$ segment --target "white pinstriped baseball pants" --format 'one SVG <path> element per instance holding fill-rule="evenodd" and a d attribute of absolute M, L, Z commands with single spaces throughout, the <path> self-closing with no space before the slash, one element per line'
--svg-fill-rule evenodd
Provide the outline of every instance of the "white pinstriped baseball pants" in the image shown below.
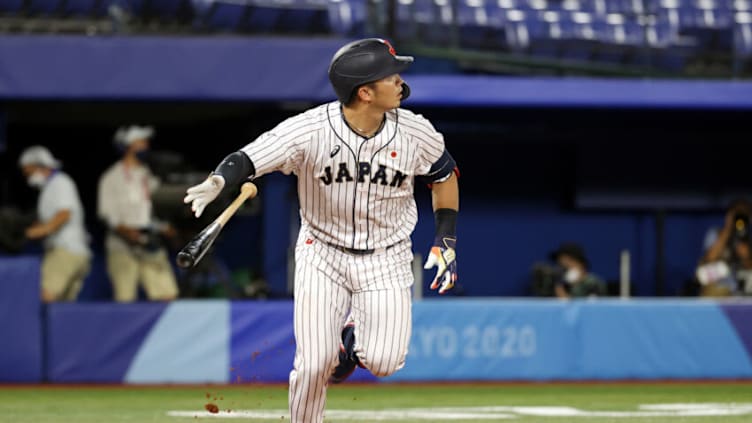
<path fill-rule="evenodd" d="M 363 256 L 348 254 L 314 239 L 302 230 L 296 246 L 296 263 L 294 313 L 294 328 L 296 343 L 294 367 L 290 374 L 289 403 L 292 423 L 323 423 L 328 379 L 337 365 L 341 333 L 349 312 L 355 323 L 355 350 L 362 364 L 376 376 L 388 376 L 404 366 L 411 332 L 411 287 L 413 280 L 411 268 L 412 254 L 410 240 L 405 241 L 385 251 Z"/>

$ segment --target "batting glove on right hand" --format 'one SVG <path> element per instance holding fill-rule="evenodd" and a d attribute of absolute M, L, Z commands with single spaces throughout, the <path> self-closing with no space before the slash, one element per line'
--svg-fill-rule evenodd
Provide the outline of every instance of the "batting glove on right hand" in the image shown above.
<path fill-rule="evenodd" d="M 444 237 L 437 237 L 434 241 L 434 246 L 432 247 L 423 269 L 429 269 L 436 266 L 437 270 L 436 276 L 430 286 L 432 290 L 439 288 L 439 294 L 443 294 L 454 286 L 457 279 L 457 268 L 455 247 L 456 245 L 456 237 L 442 236 Z"/>
<path fill-rule="evenodd" d="M 206 206 L 214 200 L 219 195 L 225 184 L 225 179 L 219 175 L 213 174 L 200 184 L 187 189 L 185 198 L 183 200 L 185 204 L 191 203 L 191 208 L 194 213 L 196 218 L 200 217 Z"/>

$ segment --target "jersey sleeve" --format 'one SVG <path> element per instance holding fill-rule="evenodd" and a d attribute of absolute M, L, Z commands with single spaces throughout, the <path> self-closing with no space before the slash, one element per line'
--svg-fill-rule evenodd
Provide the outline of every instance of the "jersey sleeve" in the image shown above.
<path fill-rule="evenodd" d="M 241 149 L 250 159 L 255 169 L 255 178 L 277 170 L 285 174 L 296 173 L 303 161 L 305 149 L 311 138 L 311 131 L 315 129 L 308 121 L 305 115 L 299 115 L 283 122 L 273 129 L 263 134 Z"/>
<path fill-rule="evenodd" d="M 417 159 L 415 173 L 416 176 L 430 176 L 432 181 L 440 180 L 449 176 L 450 171 L 445 175 L 436 175 L 437 166 L 447 154 L 443 135 L 435 129 L 431 123 L 421 115 L 408 114 L 406 127 L 408 127 L 414 141 L 417 142 Z M 443 173 L 441 166 L 439 170 Z"/>

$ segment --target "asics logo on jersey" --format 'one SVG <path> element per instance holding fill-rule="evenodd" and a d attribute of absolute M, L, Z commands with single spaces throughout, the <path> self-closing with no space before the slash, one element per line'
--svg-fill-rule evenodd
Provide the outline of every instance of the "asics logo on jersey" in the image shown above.
<path fill-rule="evenodd" d="M 369 162 L 358 162 L 357 173 L 351 171 L 345 162 L 339 163 L 335 176 L 330 165 L 324 168 L 324 175 L 319 178 L 325 185 L 329 185 L 333 182 L 339 183 L 346 182 L 351 182 L 355 180 L 354 174 L 356 175 L 358 183 L 365 183 L 367 178 L 369 183 L 377 183 L 384 186 L 388 185 L 392 187 L 400 187 L 406 179 L 408 175 L 396 170 L 387 169 L 386 165 L 379 165 L 375 170 Z"/>
<path fill-rule="evenodd" d="M 340 145 L 336 145 L 333 150 L 332 150 L 330 154 L 330 158 L 333 158 L 340 150 Z"/>

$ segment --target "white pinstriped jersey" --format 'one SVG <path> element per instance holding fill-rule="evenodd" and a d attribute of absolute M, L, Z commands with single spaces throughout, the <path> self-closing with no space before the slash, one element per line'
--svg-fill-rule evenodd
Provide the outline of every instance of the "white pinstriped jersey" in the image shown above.
<path fill-rule="evenodd" d="M 414 177 L 427 174 L 434 163 L 438 161 L 445 149 L 443 136 L 435 130 L 428 120 L 405 109 L 396 109 L 386 113 L 386 120 L 381 130 L 373 137 L 367 139 L 355 133 L 345 122 L 339 102 L 331 102 L 314 108 L 288 119 L 242 148 L 254 164 L 257 177 L 276 170 L 297 175 L 301 219 L 315 237 L 324 242 L 355 249 L 371 249 L 391 246 L 410 237 L 417 221 L 417 210 L 413 195 Z"/>

